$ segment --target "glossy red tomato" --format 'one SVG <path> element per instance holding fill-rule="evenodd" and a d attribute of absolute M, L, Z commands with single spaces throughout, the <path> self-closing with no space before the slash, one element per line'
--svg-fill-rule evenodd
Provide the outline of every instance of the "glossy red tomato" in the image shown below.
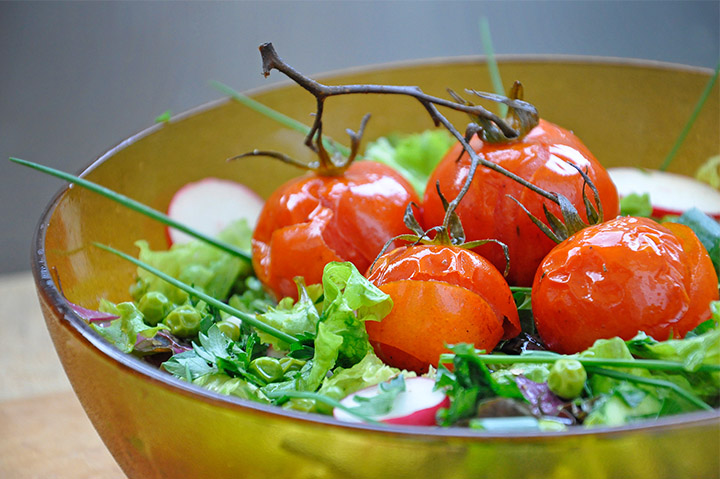
<path fill-rule="evenodd" d="M 551 350 L 567 354 L 587 349 L 598 339 L 618 336 L 626 340 L 642 331 L 658 340 L 681 337 L 711 316 L 710 302 L 718 299 L 718 281 L 709 255 L 693 232 L 686 226 L 668 223 L 661 225 L 647 218 L 620 217 L 610 221 L 583 229 L 560 244 L 549 253 L 538 269 L 532 289 L 532 308 L 539 335 Z"/>
<path fill-rule="evenodd" d="M 501 273 L 485 259 L 471 251 L 459 247 L 439 245 L 418 245 L 399 248 L 381 256 L 367 276 L 370 281 L 392 297 L 394 305 L 391 313 L 379 322 L 367 321 L 366 326 L 370 341 L 379 357 L 389 365 L 422 373 L 427 371 L 429 364 L 437 367 L 440 354 L 447 352 L 445 344 L 473 343 L 475 347 L 491 351 L 502 338 L 511 338 L 520 333 L 518 314 L 511 292 Z"/>
<path fill-rule="evenodd" d="M 512 195 L 524 205 L 538 218 L 545 219 L 542 207 L 543 203 L 556 215 L 561 214 L 557 206 L 519 183 L 485 167 L 478 167 L 470 188 L 456 210 L 464 226 L 468 241 L 492 238 L 502 241 L 508 246 L 510 257 L 510 269 L 507 279 L 511 285 L 530 286 L 539 262 L 556 245 L 528 218 L 526 214 L 508 195 Z M 560 193 L 568 198 L 586 220 L 582 191 L 583 181 L 580 174 L 567 163 L 573 163 L 586 171 L 598 190 L 606 219 L 614 218 L 619 212 L 619 203 L 616 189 L 606 171 L 577 137 L 567 130 L 541 119 L 538 125 L 521 139 L 499 144 L 485 143 L 476 137 L 470 145 L 488 160 L 505 168 L 546 191 Z M 439 181 L 442 193 L 449 201 L 456 197 L 466 180 L 470 164 L 469 154 L 464 153 L 458 162 L 462 146 L 458 144 L 449 151 L 433 173 L 428 183 L 423 202 L 423 216 L 426 228 L 441 224 L 445 212 L 434 185 Z M 499 269 L 505 267 L 505 258 L 500 246 L 489 243 L 473 250 L 488 258 Z M 587 196 L 592 199 L 592 193 L 588 187 Z"/>
<path fill-rule="evenodd" d="M 387 166 L 371 161 L 354 162 L 342 175 L 330 176 L 311 174 L 290 181 L 276 190 L 265 203 L 253 235 L 252 248 L 253 265 L 259 279 L 279 297 L 297 297 L 297 288 L 293 277 L 304 276 L 306 284 L 320 283 L 325 264 L 332 261 L 350 261 L 361 271 L 366 271 L 386 242 L 393 237 L 408 232 L 403 222 L 406 205 L 411 201 L 418 202 L 417 195 L 409 184 L 396 172 Z"/>

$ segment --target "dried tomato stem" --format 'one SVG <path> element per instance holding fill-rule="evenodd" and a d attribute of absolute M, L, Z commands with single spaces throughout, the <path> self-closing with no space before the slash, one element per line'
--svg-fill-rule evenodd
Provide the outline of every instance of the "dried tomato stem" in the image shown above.
<path fill-rule="evenodd" d="M 448 215 L 452 213 L 459 202 L 468 190 L 478 164 L 482 165 L 508 177 L 553 202 L 559 204 L 557 196 L 540 188 L 515 174 L 477 154 L 465 138 L 437 109 L 436 105 L 467 113 L 488 120 L 497 126 L 507 138 L 517 138 L 520 134 L 501 118 L 480 106 L 455 102 L 425 94 L 418 86 L 362 85 L 346 85 L 330 86 L 322 84 L 305 76 L 283 61 L 278 55 L 271 43 L 265 43 L 259 47 L 262 59 L 263 75 L 267 77 L 272 69 L 280 71 L 316 97 L 317 101 L 317 111 L 313 125 L 306 138 L 305 144 L 316 151 L 312 144 L 313 138 L 321 132 L 323 107 L 325 99 L 332 96 L 351 94 L 393 94 L 410 96 L 418 100 L 429 113 L 435 125 L 442 125 L 460 142 L 471 158 L 471 165 L 467 180 L 457 197 L 450 203 Z"/>

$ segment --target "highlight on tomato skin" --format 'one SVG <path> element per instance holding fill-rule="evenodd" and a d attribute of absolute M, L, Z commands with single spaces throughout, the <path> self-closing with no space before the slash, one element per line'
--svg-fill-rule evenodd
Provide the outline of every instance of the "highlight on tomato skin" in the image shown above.
<path fill-rule="evenodd" d="M 297 298 L 297 288 L 293 279 L 297 276 L 303 276 L 307 284 L 320 283 L 325 264 L 332 261 L 351 261 L 361 272 L 367 269 L 389 239 L 407 232 L 403 220 L 406 204 L 419 201 L 411 185 L 390 167 L 371 161 L 360 161 L 352 164 L 342 175 L 326 176 L 311 174 L 290 181 L 276 190 L 267 201 L 259 217 L 252 241 L 252 262 L 258 278 L 280 298 L 287 296 Z"/>
<path fill-rule="evenodd" d="M 456 210 L 465 229 L 468 241 L 490 238 L 496 239 L 508 245 L 510 257 L 510 270 L 507 278 L 509 285 L 530 286 L 538 266 L 546 254 L 554 247 L 555 243 L 542 233 L 510 195 L 520 201 L 534 216 L 544 219 L 543 204 L 554 214 L 559 215 L 559 207 L 513 180 L 483 166 L 479 166 L 468 191 Z M 606 171 L 583 143 L 572 133 L 541 118 L 539 124 L 522 138 L 505 143 L 491 144 L 474 137 L 470 144 L 474 150 L 490 161 L 501 166 L 545 190 L 565 195 L 580 213 L 583 220 L 587 221 L 582 193 L 583 183 L 582 177 L 569 163 L 576 165 L 586 172 L 597 188 L 606 220 L 619 215 L 619 203 L 617 191 Z M 443 195 L 450 201 L 456 197 L 467 178 L 470 166 L 470 157 L 458 143 L 449 151 L 430 177 L 423 200 L 422 213 L 425 227 L 442 223 L 444 210 L 435 186 L 438 181 Z M 497 244 L 488 243 L 473 250 L 489 259 L 499 270 L 505 267 L 505 256 Z M 586 187 L 586 194 L 592 199 L 592 192 Z"/>
<path fill-rule="evenodd" d="M 426 372 L 430 365 L 437 367 L 440 354 L 447 352 L 445 344 L 472 343 L 479 349 L 492 350 L 501 339 L 516 336 L 521 331 L 518 315 L 509 287 L 500 272 L 485 259 L 469 250 L 448 245 L 417 245 L 409 247 L 402 247 L 381 256 L 366 277 L 377 287 L 391 296 L 394 304 L 392 311 L 381 322 L 365 322 L 369 339 L 379 357 L 392 366 L 422 373 Z"/>
<path fill-rule="evenodd" d="M 532 309 L 539 335 L 551 350 L 564 354 L 572 354 L 588 348 L 598 339 L 618 336 L 627 341 L 641 331 L 659 340 L 683 336 L 711 316 L 710 302 L 718 299 L 718 281 L 710 257 L 692 230 L 680 224 L 659 224 L 647 218 L 620 217 L 613 220 L 583 229 L 554 248 L 542 262 L 535 277 L 532 292 Z"/>

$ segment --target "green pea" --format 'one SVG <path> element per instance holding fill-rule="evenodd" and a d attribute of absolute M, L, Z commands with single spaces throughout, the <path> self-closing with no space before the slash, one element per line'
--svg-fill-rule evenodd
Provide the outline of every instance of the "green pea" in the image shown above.
<path fill-rule="evenodd" d="M 172 334 L 181 338 L 187 338 L 197 335 L 200 329 L 202 319 L 202 315 L 190 305 L 183 305 L 176 308 L 167 315 L 163 321 L 164 324 L 169 327 Z"/>
<path fill-rule="evenodd" d="M 233 341 L 237 341 L 240 337 L 241 329 L 241 321 L 237 318 L 232 316 L 228 316 L 227 318 L 217 322 L 216 324 L 219 329 L 229 338 Z"/>
<path fill-rule="evenodd" d="M 559 397 L 567 399 L 573 399 L 579 396 L 582 392 L 587 378 L 587 374 L 582 364 L 578 361 L 574 359 L 560 359 L 553 364 L 547 380 L 549 389 Z"/>
<path fill-rule="evenodd" d="M 138 307 L 143 316 L 146 323 L 152 326 L 157 325 L 168 313 L 172 308 L 172 304 L 166 296 L 159 292 L 152 291 L 143 295 L 139 302 Z"/>
<path fill-rule="evenodd" d="M 254 360 L 250 363 L 250 370 L 256 374 L 259 377 L 268 383 L 271 383 L 282 378 L 284 374 L 283 369 L 278 360 L 270 357 L 261 357 Z"/>

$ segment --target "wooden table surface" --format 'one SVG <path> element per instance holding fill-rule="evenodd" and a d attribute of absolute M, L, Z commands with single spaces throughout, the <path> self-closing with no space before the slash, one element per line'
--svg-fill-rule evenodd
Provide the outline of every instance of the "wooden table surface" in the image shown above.
<path fill-rule="evenodd" d="M 98 436 L 74 394 L 56 354 L 43 320 L 30 272 L 0 276 L 0 479 L 125 479 L 124 475 Z"/>

